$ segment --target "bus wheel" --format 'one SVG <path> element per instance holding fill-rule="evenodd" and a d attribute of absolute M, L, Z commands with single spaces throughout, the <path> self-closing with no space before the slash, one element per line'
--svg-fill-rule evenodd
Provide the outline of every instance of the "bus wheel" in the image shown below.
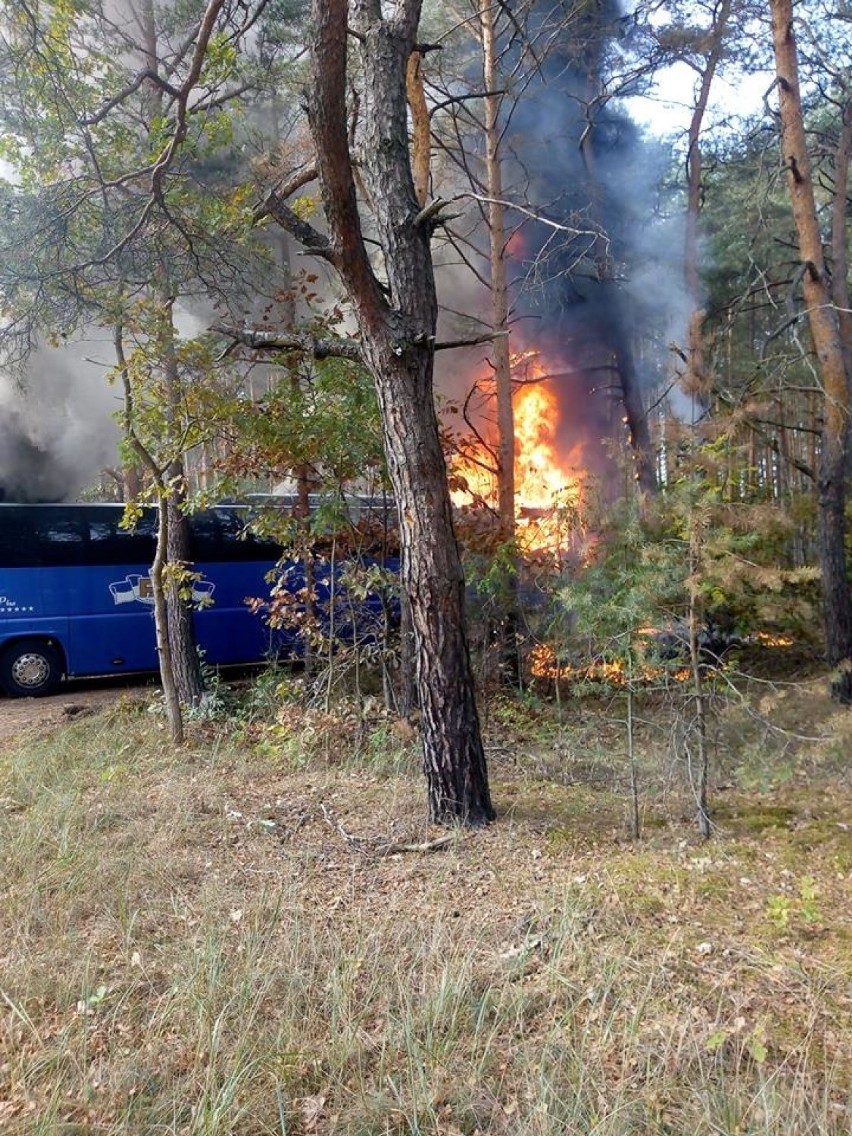
<path fill-rule="evenodd" d="M 44 696 L 56 690 L 62 677 L 62 666 L 58 652 L 48 643 L 35 639 L 18 643 L 7 649 L 0 659 L 0 683 L 11 697 Z"/>

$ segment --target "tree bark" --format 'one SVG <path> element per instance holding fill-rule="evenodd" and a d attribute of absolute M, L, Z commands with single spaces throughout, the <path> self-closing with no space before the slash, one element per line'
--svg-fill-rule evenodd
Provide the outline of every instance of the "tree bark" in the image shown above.
<path fill-rule="evenodd" d="M 731 0 L 723 0 L 714 13 L 713 25 L 708 33 L 709 48 L 689 126 L 687 159 L 688 185 L 685 236 L 685 283 L 692 307 L 687 330 L 687 369 L 682 381 L 685 393 L 692 397 L 706 398 L 709 393 L 710 382 L 707 371 L 704 326 L 706 313 L 701 305 L 701 285 L 699 269 L 698 225 L 701 208 L 702 186 L 702 166 L 701 133 L 713 81 L 724 50 L 724 41 L 731 9 Z"/>
<path fill-rule="evenodd" d="M 421 207 L 425 206 L 428 196 L 431 162 L 431 123 L 423 76 L 423 55 L 417 51 L 412 51 L 408 59 L 406 75 L 406 89 L 412 124 L 411 156 L 416 198 Z"/>
<path fill-rule="evenodd" d="M 170 642 L 167 603 L 167 585 L 165 579 L 168 541 L 169 513 L 165 497 L 161 496 L 158 501 L 158 527 L 155 557 L 150 572 L 154 610 L 155 633 L 164 702 L 172 742 L 176 745 L 182 745 L 184 738 L 183 714 Z"/>
<path fill-rule="evenodd" d="M 180 594 L 187 589 L 175 580 L 168 579 L 166 589 L 167 622 L 173 678 L 181 705 L 187 707 L 199 706 L 205 691 L 205 684 L 195 638 L 191 600 Z M 174 496 L 168 496 L 165 503 L 169 517 L 167 555 L 168 565 L 180 572 L 183 565 L 192 570 L 188 520 Z"/>
<path fill-rule="evenodd" d="M 186 597 L 186 588 L 173 578 L 167 578 L 166 594 L 171 667 L 181 706 L 194 707 L 200 703 L 206 690 L 194 632 L 191 599 Z M 182 508 L 186 498 L 185 473 L 182 457 L 172 461 L 167 468 L 165 488 L 168 519 L 166 557 L 169 566 L 179 575 L 183 567 L 190 567 L 191 556 L 189 522 Z M 165 417 L 172 439 L 179 437 L 181 427 L 180 382 L 173 317 L 173 299 L 165 287 L 159 296 L 163 309 L 163 349 L 162 370 L 167 402 Z"/>
<path fill-rule="evenodd" d="M 420 0 L 400 0 L 390 18 L 383 17 L 379 0 L 354 0 L 350 14 L 346 0 L 312 0 L 313 76 L 309 115 L 329 236 L 328 259 L 335 265 L 348 292 L 358 326 L 363 357 L 375 380 L 389 469 L 399 511 L 404 587 L 409 600 L 416 650 L 417 675 L 430 814 L 433 822 L 482 825 L 494 819 L 477 711 L 464 620 L 464 580 L 452 520 L 446 473 L 433 397 L 433 372 L 437 303 L 430 248 L 433 217 L 424 221 L 414 188 L 408 146 L 406 71 L 419 23 Z M 354 29 L 363 80 L 363 176 L 374 210 L 373 221 L 382 255 L 382 264 L 375 272 L 366 252 L 357 202 L 346 120 L 347 27 Z"/>
<path fill-rule="evenodd" d="M 852 704 L 852 595 L 847 577 L 845 542 L 846 458 L 849 434 L 850 394 L 843 342 L 837 308 L 833 302 L 826 269 L 806 137 L 799 81 L 798 58 L 793 19 L 793 0 L 770 0 L 781 126 L 782 153 L 801 259 L 805 266 L 802 287 L 824 395 L 823 422 L 817 475 L 818 493 L 818 537 L 828 664 L 833 668 L 832 697 L 844 704 Z"/>
<path fill-rule="evenodd" d="M 488 196 L 488 226 L 490 273 L 491 322 L 495 337 L 492 347 L 492 362 L 494 370 L 498 433 L 497 460 L 498 509 L 501 542 L 511 542 L 515 537 L 514 422 L 508 327 L 508 290 L 506 274 L 506 233 L 500 148 L 500 107 L 502 95 L 498 93 L 496 26 L 497 9 L 485 0 L 479 0 L 479 15 L 483 56 L 483 70 L 485 125 L 485 161 Z"/>
<path fill-rule="evenodd" d="M 139 438 L 135 424 L 135 396 L 124 347 L 123 326 L 117 323 L 114 328 L 114 346 L 124 393 L 123 425 L 126 438 L 144 466 L 148 470 L 157 489 L 158 525 L 154 560 L 149 575 L 152 590 L 155 637 L 166 712 L 172 741 L 177 745 L 182 744 L 184 737 L 183 718 L 180 697 L 175 677 L 169 635 L 166 590 L 166 564 L 168 559 L 169 523 L 163 472 L 152 455 Z"/>
<path fill-rule="evenodd" d="M 190 557 L 188 521 L 179 507 L 185 496 L 185 479 L 182 459 L 175 459 L 158 469 L 156 476 L 161 521 L 158 533 L 159 586 L 165 588 L 164 610 L 165 626 L 158 629 L 158 638 L 166 637 L 170 649 L 166 653 L 160 648 L 160 668 L 164 691 L 174 687 L 179 706 L 195 706 L 200 702 L 205 688 L 195 641 L 191 604 L 180 595 L 169 567 L 189 563 Z M 174 297 L 169 286 L 169 267 L 161 260 L 162 274 L 153 291 L 162 309 L 162 376 L 166 395 L 165 418 L 172 440 L 179 429 L 180 405 L 179 375 L 173 313 Z M 142 32 L 142 52 L 145 63 L 152 74 L 157 75 L 162 71 L 153 0 L 139 0 L 135 15 Z M 160 85 L 150 82 L 143 89 L 143 104 L 146 122 L 158 120 L 163 111 L 163 92 Z M 159 542 L 166 538 L 167 544 L 160 550 Z M 135 404 L 132 400 L 127 406 L 130 412 Z"/>
<path fill-rule="evenodd" d="M 848 225 L 849 168 L 852 161 L 852 95 L 847 95 L 841 114 L 840 132 L 833 157 L 834 177 L 832 204 L 831 259 L 831 294 L 837 310 L 848 382 L 852 384 L 852 302 L 849 285 L 849 262 L 847 249 Z"/>
<path fill-rule="evenodd" d="M 400 599 L 399 651 L 399 671 L 396 687 L 396 710 L 403 717 L 410 717 L 418 708 L 418 694 L 414 637 L 410 605 L 407 595 L 403 589 Z M 401 575 L 403 579 L 407 579 L 407 573 L 402 568 Z"/>
<path fill-rule="evenodd" d="M 651 437 L 647 411 L 642 394 L 640 380 L 636 369 L 633 351 L 627 339 L 627 333 L 620 325 L 615 330 L 617 337 L 615 353 L 616 370 L 619 377 L 634 461 L 634 474 L 639 490 L 647 496 L 654 496 L 658 490 L 655 455 Z"/>
<path fill-rule="evenodd" d="M 501 602 L 497 612 L 499 623 L 496 629 L 500 650 L 500 678 L 508 686 L 516 686 L 522 681 L 518 653 L 518 567 L 515 552 L 515 437 L 512 378 L 509 333 L 509 310 L 506 268 L 506 230 L 501 149 L 501 131 L 500 110 L 503 96 L 498 91 L 497 9 L 485 0 L 479 0 L 479 16 L 483 62 L 485 171 L 488 196 L 488 227 L 490 279 L 491 326 L 495 336 L 491 350 L 491 360 L 494 372 L 497 426 L 497 477 L 499 541 L 508 554 L 501 561 L 504 567 L 501 573 Z"/>

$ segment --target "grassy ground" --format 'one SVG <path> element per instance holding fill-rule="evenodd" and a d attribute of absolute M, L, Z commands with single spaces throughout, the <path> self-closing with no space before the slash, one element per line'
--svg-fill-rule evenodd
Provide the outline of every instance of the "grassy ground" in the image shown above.
<path fill-rule="evenodd" d="M 714 725 L 714 840 L 699 842 L 679 752 L 678 713 L 650 697 L 640 704 L 637 732 L 645 838 L 628 841 L 621 699 L 563 698 L 559 717 L 550 704 L 506 699 L 489 705 L 486 722 L 498 823 L 482 833 L 459 832 L 434 851 L 392 849 L 431 840 L 411 731 L 380 717 L 283 708 L 273 726 L 247 710 L 238 722 L 196 724 L 188 747 L 174 753 L 155 714 L 129 699 L 74 723 L 0 742 L 0 1132 L 18 1134 L 185 1134 L 195 1136 L 442 1134 L 596 1134 L 837 1134 L 852 1132 L 852 842 L 848 754 L 852 749 L 852 715 L 833 709 L 817 684 L 762 688 L 720 714 Z"/>

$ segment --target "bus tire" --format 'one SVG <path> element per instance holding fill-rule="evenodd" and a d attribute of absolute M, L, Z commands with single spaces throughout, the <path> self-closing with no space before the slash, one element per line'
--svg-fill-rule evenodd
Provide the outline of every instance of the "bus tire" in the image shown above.
<path fill-rule="evenodd" d="M 22 640 L 7 648 L 0 657 L 0 684 L 11 697 L 39 697 L 53 693 L 59 685 L 63 671 L 59 652 L 45 640 Z"/>

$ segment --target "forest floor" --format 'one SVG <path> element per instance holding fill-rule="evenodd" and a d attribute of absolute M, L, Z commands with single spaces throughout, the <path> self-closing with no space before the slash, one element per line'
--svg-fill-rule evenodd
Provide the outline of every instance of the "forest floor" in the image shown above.
<path fill-rule="evenodd" d="M 686 763 L 690 747 L 687 703 L 674 692 L 639 697 L 635 727 L 643 836 L 630 840 L 623 694 L 496 699 L 486 704 L 485 724 L 497 823 L 480 832 L 437 830 L 426 824 L 414 729 L 372 708 L 299 709 L 284 685 L 247 699 L 224 720 L 191 723 L 189 744 L 175 752 L 149 692 L 123 690 L 102 699 L 62 698 L 0 741 L 0 1132 L 16 1134 L 186 1134 L 190 1136 L 294 1136 L 636 1134 L 847 1134 L 852 1128 L 852 714 L 829 703 L 822 677 L 757 685 L 718 702 L 711 720 L 713 839 L 699 840 Z"/>
<path fill-rule="evenodd" d="M 20 733 L 43 733 L 52 727 L 67 723 L 78 717 L 115 704 L 119 697 L 119 692 L 113 683 L 97 682 L 79 683 L 64 685 L 60 692 L 49 697 L 12 699 L 0 694 L 0 744 Z"/>

